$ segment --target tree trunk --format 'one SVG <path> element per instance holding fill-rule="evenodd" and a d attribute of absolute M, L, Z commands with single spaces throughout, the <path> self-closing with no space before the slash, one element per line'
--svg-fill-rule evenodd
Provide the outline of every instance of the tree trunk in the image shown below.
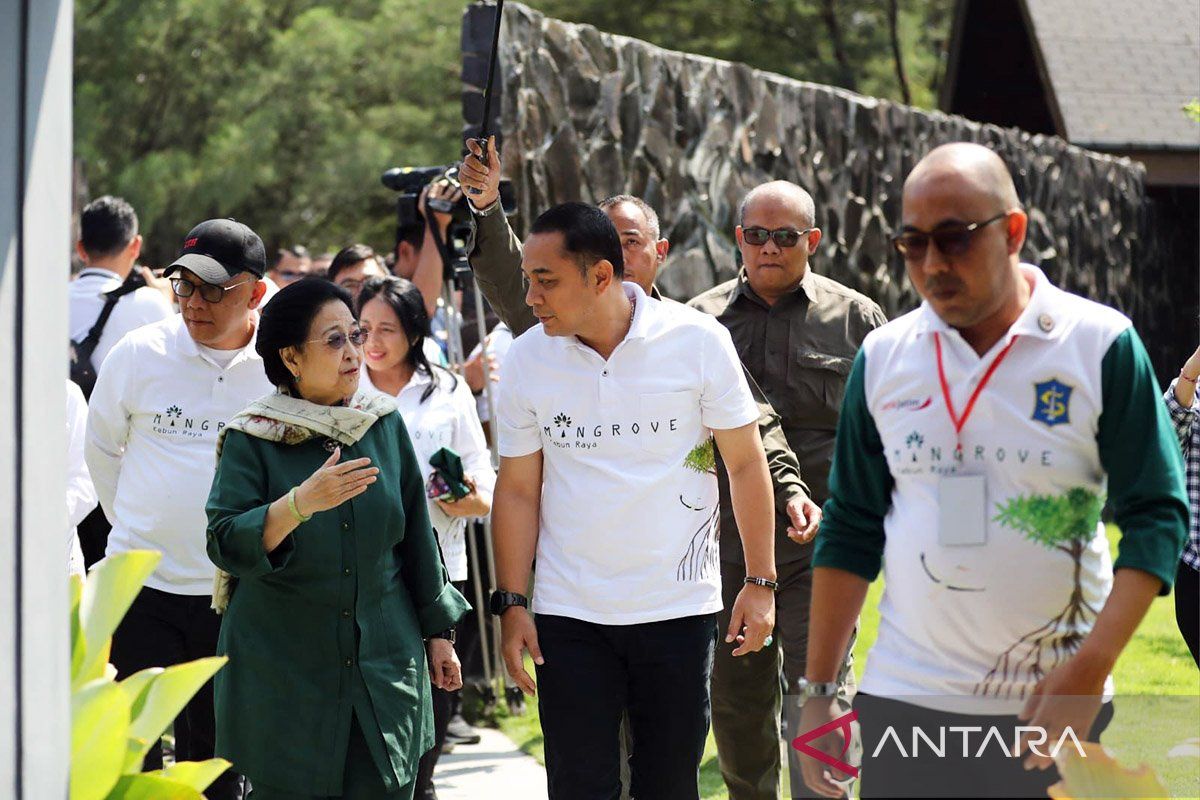
<path fill-rule="evenodd" d="M 898 0 L 888 0 L 887 8 L 888 24 L 895 70 L 903 103 L 911 106 L 911 94 L 905 70 L 898 29 Z"/>
<path fill-rule="evenodd" d="M 841 82 L 844 88 L 853 90 L 857 89 L 854 73 L 849 62 L 836 12 L 836 0 L 821 0 L 821 16 L 829 35 L 834 57 L 842 74 Z"/>

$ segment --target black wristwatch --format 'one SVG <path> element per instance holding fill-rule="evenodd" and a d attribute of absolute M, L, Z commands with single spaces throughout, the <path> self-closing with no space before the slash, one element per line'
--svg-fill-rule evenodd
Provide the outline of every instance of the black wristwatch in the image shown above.
<path fill-rule="evenodd" d="M 456 629 L 452 627 L 427 637 L 430 639 L 445 639 L 449 641 L 453 644 L 456 642 Z"/>
<path fill-rule="evenodd" d="M 513 606 L 519 606 L 524 608 L 528 608 L 529 604 L 528 598 L 518 593 L 498 590 L 493 592 L 490 598 L 489 607 L 490 613 L 494 616 L 500 616 L 504 611 Z"/>

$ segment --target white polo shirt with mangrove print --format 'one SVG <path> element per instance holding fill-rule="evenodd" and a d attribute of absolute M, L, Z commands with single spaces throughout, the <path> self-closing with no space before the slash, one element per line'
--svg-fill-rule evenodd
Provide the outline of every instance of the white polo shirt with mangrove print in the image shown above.
<path fill-rule="evenodd" d="M 544 461 L 533 611 L 604 624 L 636 624 L 715 612 L 721 609 L 718 551 L 718 492 L 711 432 L 755 423 L 759 416 L 728 332 L 713 318 L 678 304 L 651 299 L 636 284 L 625 282 L 622 288 L 636 305 L 630 331 L 607 360 L 574 337 L 550 337 L 539 324 L 515 340 L 506 358 L 498 410 L 500 455 L 517 458 L 541 451 Z"/>

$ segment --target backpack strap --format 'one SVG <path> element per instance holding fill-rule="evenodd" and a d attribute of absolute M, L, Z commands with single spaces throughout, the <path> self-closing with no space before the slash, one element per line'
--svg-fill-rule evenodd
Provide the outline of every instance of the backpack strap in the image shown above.
<path fill-rule="evenodd" d="M 117 288 L 104 293 L 105 303 L 96 321 L 87 334 L 78 344 L 79 349 L 85 349 L 89 355 L 98 343 L 108 320 L 112 313 L 118 301 L 123 297 L 143 287 L 146 283 L 140 282 L 126 282 Z"/>

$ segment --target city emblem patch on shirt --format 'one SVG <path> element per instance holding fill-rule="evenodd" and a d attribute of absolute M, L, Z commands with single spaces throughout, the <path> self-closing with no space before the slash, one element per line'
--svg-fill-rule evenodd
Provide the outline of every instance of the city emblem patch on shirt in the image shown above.
<path fill-rule="evenodd" d="M 1058 424 L 1069 423 L 1069 405 L 1073 387 L 1054 379 L 1034 385 L 1035 399 L 1035 407 L 1031 419 L 1042 422 L 1051 427 Z"/>

